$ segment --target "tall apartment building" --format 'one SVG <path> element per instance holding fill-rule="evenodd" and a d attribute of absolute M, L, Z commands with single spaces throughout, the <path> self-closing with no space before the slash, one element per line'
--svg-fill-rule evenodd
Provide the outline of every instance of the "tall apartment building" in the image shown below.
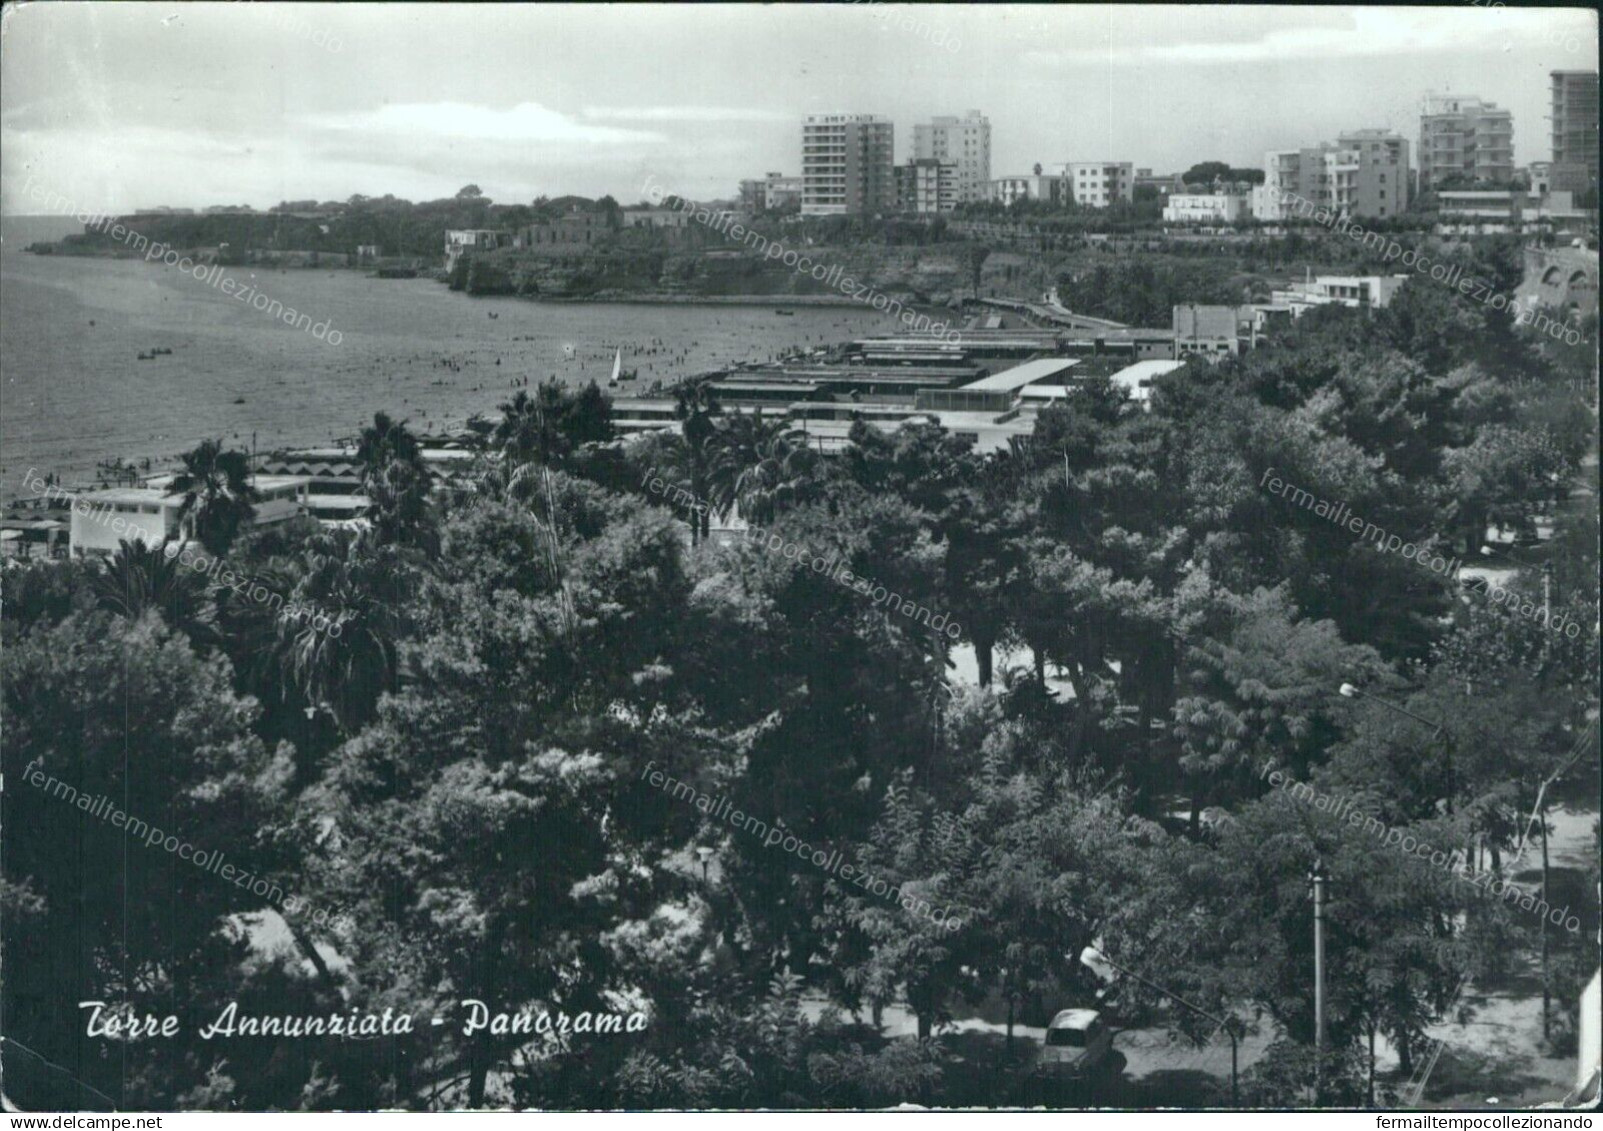
<path fill-rule="evenodd" d="M 803 124 L 801 213 L 815 215 L 872 213 L 896 207 L 896 184 L 894 172 L 894 126 L 887 118 L 870 114 L 809 115 Z"/>
<path fill-rule="evenodd" d="M 1552 87 L 1551 124 L 1552 136 L 1552 186 L 1554 190 L 1579 192 L 1597 186 L 1599 154 L 1599 77 L 1597 71 L 1553 71 L 1550 75 Z"/>
<path fill-rule="evenodd" d="M 936 116 L 926 124 L 914 124 L 914 160 L 933 160 L 956 167 L 956 198 L 958 202 L 985 201 L 989 193 L 991 154 L 991 125 L 979 110 L 969 110 L 964 117 Z"/>
<path fill-rule="evenodd" d="M 1104 208 L 1118 202 L 1129 203 L 1133 201 L 1134 173 L 1133 163 L 1103 162 L 1072 162 L 1067 164 L 1064 177 L 1074 202 L 1085 207 Z"/>
<path fill-rule="evenodd" d="M 1418 159 L 1420 191 L 1428 191 L 1453 178 L 1492 182 L 1504 186 L 1514 175 L 1512 138 L 1513 126 L 1511 112 L 1472 96 L 1426 93 L 1422 103 Z"/>
<path fill-rule="evenodd" d="M 951 212 L 957 201 L 958 170 L 956 166 L 930 158 L 914 158 L 896 168 L 898 208 L 903 212 L 926 213 Z"/>
<path fill-rule="evenodd" d="M 1255 218 L 1265 220 L 1310 217 L 1316 209 L 1357 217 L 1377 218 L 1396 215 L 1407 208 L 1411 178 L 1408 140 L 1387 130 L 1367 129 L 1343 133 L 1336 142 L 1300 149 L 1268 152 L 1265 159 L 1265 184 L 1253 192 L 1252 203 Z"/>

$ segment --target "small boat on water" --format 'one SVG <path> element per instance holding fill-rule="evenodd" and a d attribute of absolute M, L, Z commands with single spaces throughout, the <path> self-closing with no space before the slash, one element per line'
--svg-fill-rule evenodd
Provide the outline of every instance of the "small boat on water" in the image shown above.
<path fill-rule="evenodd" d="M 784 309 L 777 309 L 773 312 L 779 316 L 794 316 L 794 310 Z"/>
<path fill-rule="evenodd" d="M 149 353 L 141 352 L 137 355 L 137 360 L 149 360 L 153 359 L 154 355 Z"/>
<path fill-rule="evenodd" d="M 638 374 L 636 370 L 623 371 L 621 363 L 621 348 L 616 351 L 611 375 L 608 381 L 608 387 L 615 387 L 621 382 L 631 382 L 637 379 Z"/>

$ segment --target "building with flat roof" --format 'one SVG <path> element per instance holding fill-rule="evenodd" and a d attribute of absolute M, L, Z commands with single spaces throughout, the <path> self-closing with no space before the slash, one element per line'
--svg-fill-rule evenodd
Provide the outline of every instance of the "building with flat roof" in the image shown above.
<path fill-rule="evenodd" d="M 1272 291 L 1271 306 L 1288 308 L 1294 319 L 1315 306 L 1340 305 L 1356 308 L 1384 308 L 1410 276 L 1404 275 L 1385 276 L 1321 276 L 1293 285 L 1289 289 Z"/>
<path fill-rule="evenodd" d="M 506 233 L 489 229 L 470 229 L 468 230 L 446 230 L 445 235 L 444 253 L 447 269 L 453 268 L 461 256 L 472 251 L 488 251 L 504 245 L 511 241 Z"/>
<path fill-rule="evenodd" d="M 1409 141 L 1389 130 L 1370 129 L 1345 132 L 1334 142 L 1301 149 L 1270 151 L 1265 158 L 1265 182 L 1251 193 L 1255 219 L 1271 221 L 1312 218 L 1320 208 L 1334 215 L 1375 218 L 1398 215 L 1407 208 L 1411 178 Z"/>
<path fill-rule="evenodd" d="M 1105 208 L 1118 203 L 1131 203 L 1133 199 L 1134 179 L 1134 165 L 1129 162 L 1070 162 L 1066 167 L 1064 175 L 1073 202 L 1084 207 Z"/>
<path fill-rule="evenodd" d="M 1553 190 L 1583 192 L 1597 187 L 1599 156 L 1599 77 L 1597 71 L 1557 70 L 1551 72 L 1551 137 Z"/>
<path fill-rule="evenodd" d="M 1113 384 L 1126 390 L 1133 399 L 1141 403 L 1144 408 L 1148 408 L 1154 383 L 1158 378 L 1183 368 L 1187 362 L 1180 360 L 1150 360 L 1137 362 L 1111 375 L 1109 379 Z"/>
<path fill-rule="evenodd" d="M 185 541 L 187 520 L 179 519 L 185 496 L 171 490 L 172 474 L 152 478 L 145 486 L 105 489 L 79 493 L 72 500 L 69 540 L 70 554 L 75 557 L 111 555 L 117 551 L 120 541 L 141 541 L 149 548 L 171 541 Z M 257 475 L 250 480 L 260 499 L 255 504 L 254 525 L 269 525 L 306 513 L 309 476 Z"/>
<path fill-rule="evenodd" d="M 742 210 L 750 214 L 781 208 L 800 201 L 802 189 L 802 177 L 788 177 L 778 171 L 766 173 L 763 178 L 743 180 L 739 183 L 739 199 Z"/>
<path fill-rule="evenodd" d="M 1183 359 L 1199 354 L 1211 361 L 1230 356 L 1238 356 L 1252 347 L 1256 340 L 1257 312 L 1251 305 L 1179 304 L 1172 309 L 1175 340 L 1175 359 Z"/>
<path fill-rule="evenodd" d="M 932 159 L 914 158 L 896 168 L 897 198 L 899 211 L 928 214 L 951 212 L 958 201 L 957 188 L 957 166 Z"/>
<path fill-rule="evenodd" d="M 809 115 L 802 124 L 802 213 L 808 215 L 871 214 L 893 210 L 896 205 L 896 185 L 894 173 L 894 126 L 888 119 L 872 114 Z"/>
<path fill-rule="evenodd" d="M 931 160 L 954 167 L 953 180 L 954 199 L 958 202 L 986 201 L 991 177 L 991 125 L 981 111 L 971 109 L 963 116 L 935 116 L 926 123 L 915 124 L 913 158 L 920 161 Z"/>
<path fill-rule="evenodd" d="M 1035 359 L 972 381 L 959 388 L 929 389 L 919 391 L 916 404 L 919 409 L 1002 413 L 1011 410 L 1018 402 L 1021 389 L 1039 383 L 1061 382 L 1062 378 L 1080 363 L 1079 359 L 1060 357 Z"/>
<path fill-rule="evenodd" d="M 1226 192 L 1208 193 L 1177 193 L 1169 195 L 1162 214 L 1164 222 L 1178 223 L 1232 224 L 1251 216 L 1249 198 L 1246 193 Z"/>
<path fill-rule="evenodd" d="M 989 183 L 988 200 L 1008 206 L 1017 200 L 1033 200 L 1058 204 L 1065 203 L 1069 196 L 1067 183 L 1063 177 L 1055 174 L 1033 174 L 992 179 Z"/>
<path fill-rule="evenodd" d="M 1419 191 L 1431 191 L 1444 183 L 1485 181 L 1505 186 L 1514 176 L 1512 112 L 1473 96 L 1427 93 L 1422 100 L 1418 157 Z"/>

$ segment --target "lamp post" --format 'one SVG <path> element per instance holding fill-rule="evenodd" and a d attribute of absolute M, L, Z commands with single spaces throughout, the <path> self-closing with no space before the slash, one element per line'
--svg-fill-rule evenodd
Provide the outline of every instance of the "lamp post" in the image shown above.
<path fill-rule="evenodd" d="M 1390 700 L 1364 691 L 1352 684 L 1344 682 L 1339 687 L 1339 695 L 1348 698 L 1363 698 L 1380 704 L 1396 712 L 1432 728 L 1431 742 L 1445 736 L 1444 745 L 1447 778 L 1446 791 L 1446 805 L 1449 816 L 1453 813 L 1454 794 L 1453 777 L 1452 736 L 1445 733 L 1445 721 L 1434 721 Z"/>
<path fill-rule="evenodd" d="M 1326 1036 L 1325 967 L 1324 924 L 1328 877 L 1321 859 L 1317 858 L 1310 877 L 1313 899 L 1314 951 L 1315 984 L 1314 989 L 1316 1068 L 1315 1101 L 1317 1105 L 1321 1095 Z"/>
<path fill-rule="evenodd" d="M 1169 990 L 1114 962 L 1093 946 L 1086 946 L 1080 954 L 1080 962 L 1096 973 L 1096 965 L 1104 965 L 1138 981 L 1199 1015 L 1220 1025 L 1226 1032 L 1231 1044 L 1231 1107 L 1238 1107 L 1238 1040 L 1233 1018 L 1223 1018 L 1197 1006 Z"/>

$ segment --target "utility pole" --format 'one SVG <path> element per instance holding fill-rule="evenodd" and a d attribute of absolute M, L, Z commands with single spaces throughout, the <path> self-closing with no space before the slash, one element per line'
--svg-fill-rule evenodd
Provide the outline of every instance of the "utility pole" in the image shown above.
<path fill-rule="evenodd" d="M 1548 914 L 1543 914 L 1541 918 L 1541 954 L 1543 1009 L 1542 1017 L 1544 1040 L 1549 1037 L 1551 987 L 1549 973 L 1549 959 Z M 1538 817 L 1541 823 L 1542 853 L 1542 879 L 1541 900 L 1544 907 L 1549 906 L 1549 874 L 1548 833 L 1545 811 L 1545 797 L 1540 801 Z"/>
<path fill-rule="evenodd" d="M 1548 915 L 1544 913 L 1541 917 L 1541 966 L 1543 1003 L 1542 1018 L 1544 1041 L 1550 1036 L 1551 989 L 1549 971 Z M 1552 561 L 1545 561 L 1542 567 L 1543 602 L 1542 615 L 1544 627 L 1542 650 L 1542 666 L 1545 674 L 1549 662 L 1551 642 L 1551 593 Z M 1549 860 L 1545 789 L 1538 796 L 1537 810 L 1542 840 L 1542 863 L 1541 900 L 1544 907 L 1548 906 L 1549 894 Z"/>
<path fill-rule="evenodd" d="M 1321 859 L 1317 858 L 1310 879 L 1312 883 L 1314 911 L 1314 985 L 1316 1066 L 1315 1102 L 1319 1100 L 1322 1089 L 1323 1061 L 1326 1042 L 1325 965 L 1324 942 L 1324 920 L 1327 876 Z"/>

